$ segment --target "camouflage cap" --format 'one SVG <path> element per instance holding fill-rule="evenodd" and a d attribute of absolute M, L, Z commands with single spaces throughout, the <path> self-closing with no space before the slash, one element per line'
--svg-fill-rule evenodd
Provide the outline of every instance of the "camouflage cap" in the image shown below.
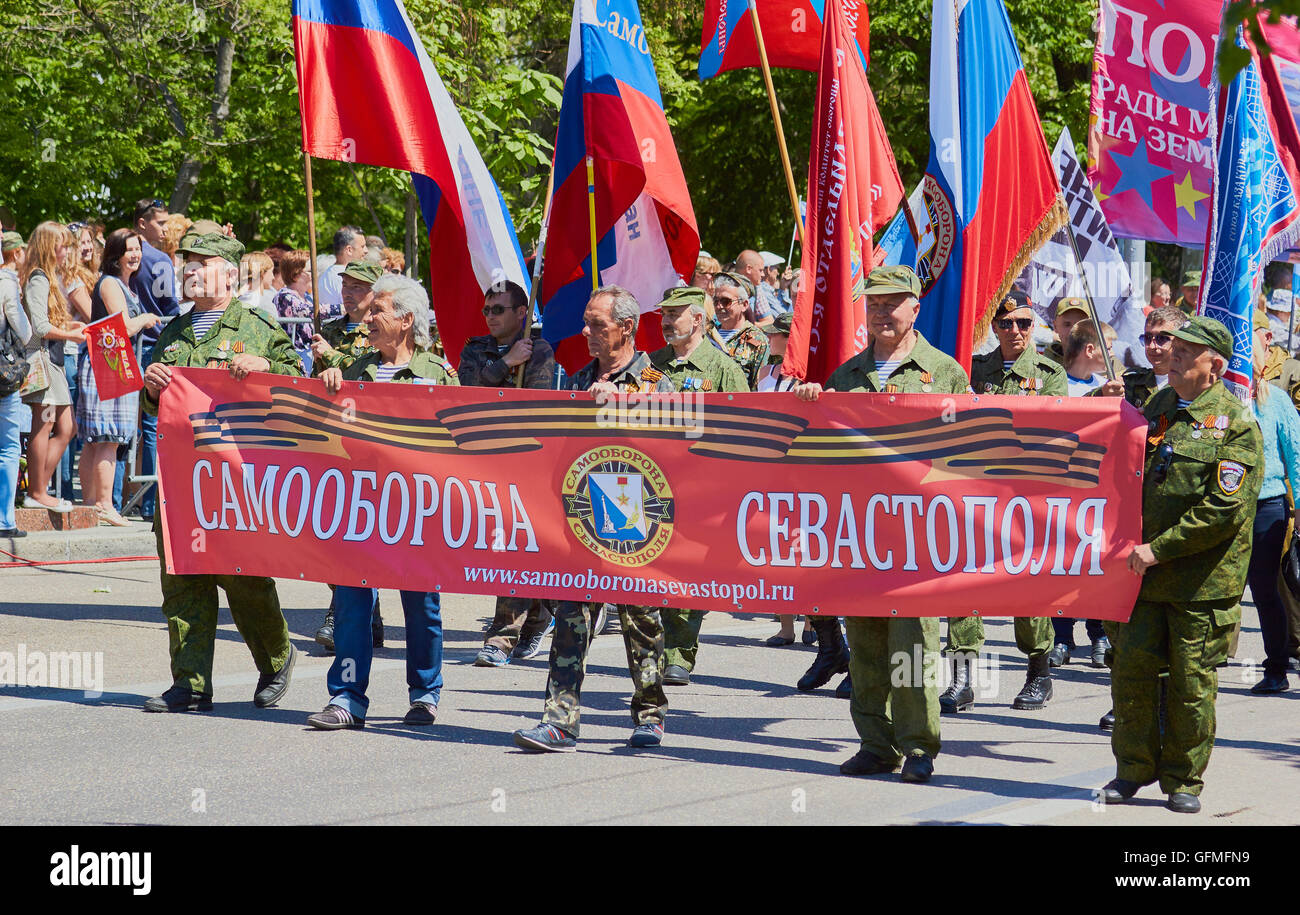
<path fill-rule="evenodd" d="M 351 278 L 372 286 L 383 274 L 383 269 L 381 265 L 362 261 L 352 261 L 343 269 L 341 276 Z"/>
<path fill-rule="evenodd" d="M 7 230 L 0 234 L 0 250 L 8 251 L 24 247 L 25 242 L 21 234 L 15 230 Z"/>
<path fill-rule="evenodd" d="M 1079 310 L 1083 312 L 1088 316 L 1093 315 L 1093 310 L 1087 300 L 1083 298 L 1074 296 L 1059 297 L 1054 304 L 1054 315 L 1059 316 L 1070 310 Z"/>
<path fill-rule="evenodd" d="M 719 273 L 715 277 L 715 281 L 720 278 L 727 278 L 744 291 L 747 297 L 753 298 L 755 292 L 755 288 L 752 282 L 746 277 L 738 273 L 732 272 Z"/>
<path fill-rule="evenodd" d="M 793 320 L 793 312 L 785 312 L 780 314 L 768 325 L 764 325 L 760 329 L 764 331 L 767 335 L 784 334 L 788 335 L 791 331 Z"/>
<path fill-rule="evenodd" d="M 188 234 L 182 240 L 177 250 L 182 254 L 191 253 L 207 256 L 220 256 L 235 266 L 239 266 L 244 253 L 244 245 L 235 238 L 219 233 L 214 232 L 203 234 Z"/>
<path fill-rule="evenodd" d="M 1202 271 L 1197 270 L 1188 271 L 1184 274 L 1180 285 L 1184 287 L 1200 287 L 1202 279 Z"/>
<path fill-rule="evenodd" d="M 1025 308 L 1032 308 L 1033 304 L 1029 297 L 1023 291 L 1012 289 L 999 303 L 995 311 L 995 316 L 1001 316 Z"/>
<path fill-rule="evenodd" d="M 706 305 L 707 293 L 702 289 L 690 285 L 677 287 L 665 291 L 663 300 L 656 307 L 660 309 L 667 307 L 685 307 L 699 304 L 703 309 Z"/>
<path fill-rule="evenodd" d="M 879 266 L 871 270 L 866 281 L 865 292 L 869 295 L 882 295 L 904 293 L 917 297 L 921 296 L 921 282 L 912 269 L 902 265 L 890 266 Z"/>
<path fill-rule="evenodd" d="M 1226 358 L 1230 359 L 1233 354 L 1233 343 L 1232 336 L 1227 327 L 1217 320 L 1203 316 L 1192 316 L 1179 327 L 1171 332 L 1174 337 L 1188 342 L 1207 346 Z"/>

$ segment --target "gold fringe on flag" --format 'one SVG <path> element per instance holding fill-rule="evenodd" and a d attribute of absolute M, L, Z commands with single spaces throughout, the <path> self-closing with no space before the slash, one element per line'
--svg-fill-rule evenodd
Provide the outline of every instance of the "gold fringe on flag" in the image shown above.
<path fill-rule="evenodd" d="M 978 347 L 988 334 L 995 308 L 1008 293 L 1016 280 L 1040 248 L 1058 231 L 1066 225 L 1068 214 L 1062 195 L 1058 194 L 1036 229 L 1030 234 L 1017 253 L 990 300 L 983 304 L 974 324 L 972 347 Z"/>

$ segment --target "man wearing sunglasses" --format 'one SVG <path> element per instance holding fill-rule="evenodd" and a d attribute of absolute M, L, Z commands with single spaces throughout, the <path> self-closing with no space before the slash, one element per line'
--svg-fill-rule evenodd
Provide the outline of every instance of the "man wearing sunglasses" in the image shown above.
<path fill-rule="evenodd" d="M 506 388 L 552 389 L 556 366 L 553 350 L 543 338 L 529 335 L 528 294 L 520 285 L 505 280 L 491 287 L 486 294 L 482 312 L 489 334 L 468 339 L 462 351 L 458 373 L 462 385 Z M 495 615 L 485 634 L 485 640 L 473 663 L 481 667 L 504 667 L 514 660 L 528 660 L 540 652 L 543 639 L 553 626 L 551 602 L 533 598 L 503 596 L 497 596 Z"/>
<path fill-rule="evenodd" d="M 1219 379 L 1233 352 L 1233 336 L 1221 322 L 1195 315 L 1173 331 L 1168 386 L 1155 394 L 1143 410 L 1148 423 L 1142 511 L 1142 543 L 1134 546 L 1127 559 L 1128 568 L 1143 579 L 1129 622 L 1116 628 L 1111 685 L 1116 719 L 1111 743 L 1117 764 L 1116 777 L 1098 793 L 1105 803 L 1123 803 L 1157 779 L 1171 811 L 1193 813 L 1200 811 L 1200 795 L 1215 736 L 1216 667 L 1226 659 L 1229 639 L 1240 618 L 1240 601 L 1246 582 L 1256 505 L 1265 466 L 1260 428 Z M 1167 724 L 1162 729 L 1158 709 L 1160 672 L 1168 666 Z"/>
<path fill-rule="evenodd" d="M 1066 373 L 1053 359 L 1038 354 L 1032 344 L 1035 319 L 1032 302 L 1020 291 L 1012 290 L 996 308 L 993 324 L 1000 348 L 972 358 L 972 387 L 976 394 L 1053 397 L 1067 397 Z M 1011 704 L 1013 709 L 1036 710 L 1043 709 L 1053 694 L 1048 654 L 1052 647 L 1053 631 L 1049 617 L 1015 617 L 1013 626 L 1017 647 L 1029 657 L 1026 683 Z M 939 697 L 941 712 L 951 714 L 970 708 L 974 701 L 971 666 L 986 641 L 981 616 L 948 619 L 948 648 L 953 670 L 950 685 Z"/>
<path fill-rule="evenodd" d="M 1118 383 L 1110 382 L 1093 392 L 1093 396 L 1118 396 L 1121 392 L 1119 388 L 1122 383 L 1122 396 L 1131 404 L 1139 409 L 1143 408 L 1153 395 L 1167 385 L 1174 337 L 1173 333 L 1187 318 L 1180 310 L 1172 305 L 1154 309 L 1146 317 L 1144 333 L 1138 338 L 1144 347 L 1145 356 L 1150 364 L 1149 368 L 1135 368 L 1125 371 Z"/>

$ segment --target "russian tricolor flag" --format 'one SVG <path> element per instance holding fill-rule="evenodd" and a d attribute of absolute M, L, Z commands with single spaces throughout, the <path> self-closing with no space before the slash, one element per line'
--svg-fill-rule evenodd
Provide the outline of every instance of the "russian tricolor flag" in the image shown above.
<path fill-rule="evenodd" d="M 304 149 L 311 156 L 390 167 L 410 172 L 430 236 L 431 299 L 445 352 L 454 363 L 468 337 L 482 332 L 481 308 L 484 291 L 495 282 L 508 279 L 528 289 L 527 271 L 512 222 L 501 195 L 399 0 L 293 0 L 293 23 Z"/>
<path fill-rule="evenodd" d="M 1066 221 L 1061 191 L 1002 0 L 934 0 L 931 65 L 931 151 L 926 175 L 912 202 L 921 238 L 908 238 L 900 262 L 915 264 L 923 286 L 922 306 L 916 327 L 930 342 L 951 355 L 969 371 L 973 345 L 985 337 L 995 304 L 1003 297 L 1036 250 Z M 901 213 L 880 243 L 889 248 L 904 231 Z"/>
<path fill-rule="evenodd" d="M 594 161 L 598 283 L 625 286 L 637 297 L 644 313 L 658 305 L 664 291 L 692 275 L 699 249 L 699 234 L 685 180 L 664 112 L 657 78 L 635 0 L 576 0 L 554 160 L 554 189 L 549 213 L 542 285 L 544 336 L 556 347 L 557 359 L 571 371 L 591 361 L 581 334 L 583 309 L 592 289 L 587 157 Z M 641 321 L 637 347 L 647 349 L 664 345 L 658 321 Z"/>
<path fill-rule="evenodd" d="M 770 67 L 818 70 L 820 65 L 825 0 L 706 0 L 698 72 L 701 80 L 732 69 L 761 66 L 751 17 L 757 15 Z M 869 33 L 869 18 L 864 4 L 854 32 L 864 70 L 868 65 Z"/>

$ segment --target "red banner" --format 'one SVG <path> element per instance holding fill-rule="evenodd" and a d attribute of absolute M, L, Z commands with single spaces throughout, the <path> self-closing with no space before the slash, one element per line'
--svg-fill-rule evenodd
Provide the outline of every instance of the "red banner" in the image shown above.
<path fill-rule="evenodd" d="M 95 380 L 98 397 L 102 402 L 139 391 L 143 387 L 142 373 L 135 356 L 122 312 L 117 312 L 85 326 L 82 332 L 87 340 L 87 350 Z"/>
<path fill-rule="evenodd" d="M 160 406 L 159 445 L 167 568 L 177 574 L 234 572 L 385 588 L 548 597 L 727 611 L 922 616 L 1056 614 L 1127 620 L 1141 581 L 1123 563 L 1139 534 L 1144 420 L 1122 400 L 830 393 L 808 405 L 787 394 L 631 395 L 601 403 L 587 393 L 350 383 L 332 397 L 317 380 L 258 374 L 239 384 L 221 370 L 176 370 Z"/>

